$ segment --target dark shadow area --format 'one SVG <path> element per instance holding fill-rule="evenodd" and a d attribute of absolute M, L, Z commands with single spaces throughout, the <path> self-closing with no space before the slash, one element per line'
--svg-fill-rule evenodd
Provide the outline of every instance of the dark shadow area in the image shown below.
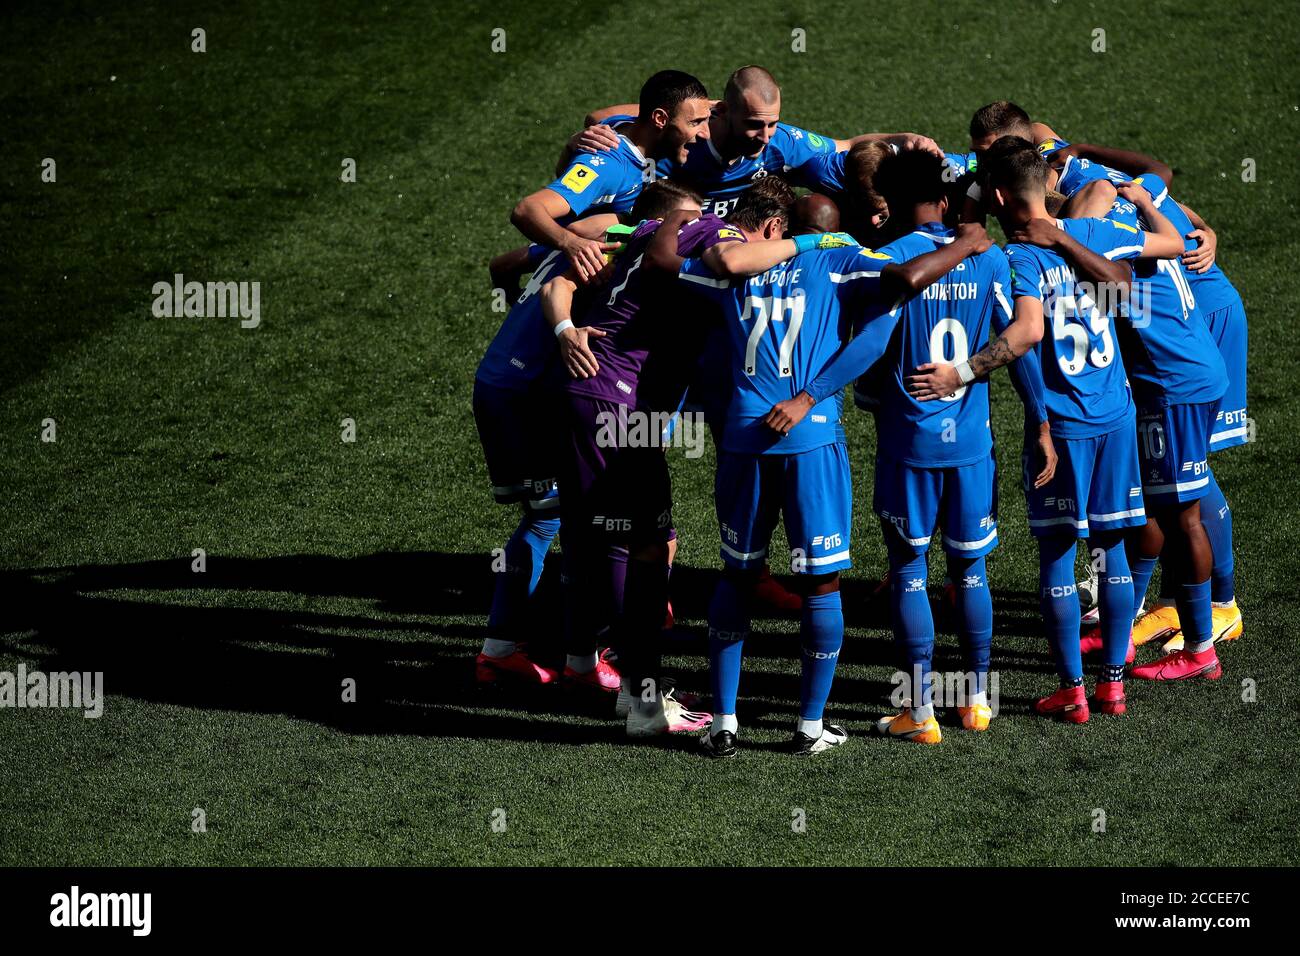
<path fill-rule="evenodd" d="M 209 556 L 206 573 L 194 573 L 187 558 L 126 564 L 0 571 L 7 612 L 0 647 L 44 671 L 103 671 L 106 693 L 152 702 L 215 710 L 286 714 L 352 733 L 486 738 L 576 744 L 623 741 L 610 698 L 555 688 L 479 689 L 474 681 L 474 657 L 486 631 L 483 621 L 494 586 L 491 555 L 413 552 L 344 557 L 305 555 L 259 558 Z M 753 726 L 789 726 L 797 696 L 798 614 L 778 623 L 755 618 L 755 632 L 746 643 L 746 659 L 789 660 L 791 674 L 746 670 L 741 681 L 741 718 Z M 704 695 L 708 687 L 706 613 L 718 571 L 678 566 L 672 574 L 672 598 L 679 626 L 664 633 L 664 652 L 679 686 Z M 876 581 L 848 579 L 843 592 L 849 627 L 885 629 L 887 635 L 847 638 L 841 659 L 854 665 L 895 666 L 888 630 L 888 592 L 872 595 Z M 529 613 L 539 624 L 529 650 L 540 662 L 563 665 L 558 557 L 552 555 Z M 840 674 L 832 697 L 837 714 L 863 720 L 888 710 L 892 683 Z M 1038 603 L 1033 595 L 995 592 L 995 634 L 1018 633 Z M 995 645 L 995 668 L 1050 673 L 1049 650 L 1030 653 L 1001 650 Z M 934 663 L 937 670 L 961 670 L 961 658 L 954 639 L 941 636 Z M 317 598 L 351 598 L 367 603 L 353 612 L 316 610 Z M 355 680 L 356 702 L 342 701 L 345 679 Z M 1028 710 L 1029 701 L 1010 701 L 1003 695 L 1003 710 Z M 259 592 L 261 607 L 239 600 L 239 591 Z M 172 603 L 176 591 L 185 591 L 185 604 Z"/>

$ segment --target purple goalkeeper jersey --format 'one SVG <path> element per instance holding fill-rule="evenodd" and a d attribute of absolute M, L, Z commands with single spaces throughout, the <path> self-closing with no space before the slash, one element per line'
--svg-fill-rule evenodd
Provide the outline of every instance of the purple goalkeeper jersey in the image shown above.
<path fill-rule="evenodd" d="M 703 340 L 703 319 L 698 304 L 684 303 L 672 276 L 647 275 L 641 261 L 660 221 L 648 219 L 637 227 L 620 256 L 605 293 L 577 324 L 599 328 L 607 334 L 587 342 L 600 367 L 596 377 L 568 381 L 566 387 L 572 394 L 658 410 L 673 389 L 662 383 L 676 380 L 683 356 L 690 351 L 690 343 Z M 745 241 L 741 232 L 714 215 L 706 214 L 680 228 L 677 253 L 684 257 L 699 257 L 707 249 L 724 242 Z M 659 384 L 650 390 L 638 387 L 652 378 Z M 653 355 L 655 368 L 646 368 Z"/>

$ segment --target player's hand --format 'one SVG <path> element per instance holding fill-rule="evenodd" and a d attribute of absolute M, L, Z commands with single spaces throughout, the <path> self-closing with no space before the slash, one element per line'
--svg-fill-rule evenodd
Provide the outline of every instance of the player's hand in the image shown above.
<path fill-rule="evenodd" d="M 558 337 L 562 363 L 574 379 L 586 379 L 594 377 L 599 369 L 598 361 L 589 348 L 588 341 L 591 337 L 604 337 L 607 333 L 595 327 L 573 327 L 566 330 Z"/>
<path fill-rule="evenodd" d="M 1144 210 L 1155 207 L 1149 192 L 1141 185 L 1130 179 L 1129 181 L 1114 184 L 1118 195 L 1123 199 L 1131 203 L 1139 209 Z"/>
<path fill-rule="evenodd" d="M 815 403 L 813 399 L 807 392 L 802 391 L 792 398 L 778 403 L 760 420 L 762 424 L 779 434 L 784 436 L 804 418 Z"/>
<path fill-rule="evenodd" d="M 1012 232 L 1007 238 L 1011 242 L 1029 244 L 1045 248 L 1054 248 L 1063 233 L 1051 220 L 1035 218 Z"/>
<path fill-rule="evenodd" d="M 571 152 L 596 153 L 616 149 L 619 145 L 619 137 L 611 125 L 601 123 L 586 127 L 571 137 L 568 144 Z"/>
<path fill-rule="evenodd" d="M 1037 450 L 1041 469 L 1034 481 L 1034 488 L 1039 489 L 1051 482 L 1055 474 L 1058 458 L 1050 433 L 1049 423 L 1041 423 L 1037 439 Z"/>
<path fill-rule="evenodd" d="M 1208 227 L 1204 229 L 1196 229 L 1187 234 L 1186 238 L 1196 241 L 1198 247 L 1183 253 L 1181 258 L 1185 267 L 1196 273 L 1203 273 L 1213 266 L 1216 260 L 1217 242 L 1217 236 L 1213 230 Z"/>
<path fill-rule="evenodd" d="M 942 158 L 944 154 L 938 143 L 929 137 L 910 132 L 904 132 L 890 138 L 890 142 L 897 147 L 898 151 L 915 150 L 927 152 Z"/>
<path fill-rule="evenodd" d="M 927 363 L 918 366 L 913 375 L 908 376 L 907 383 L 908 392 L 916 401 L 927 401 L 941 399 L 952 394 L 962 387 L 960 377 L 953 365 L 945 363 Z"/>
<path fill-rule="evenodd" d="M 977 255 L 991 248 L 992 242 L 983 223 L 967 222 L 959 225 L 956 234 L 956 239 L 970 246 L 971 250 L 967 255 Z"/>
<path fill-rule="evenodd" d="M 561 247 L 583 285 L 588 283 L 597 276 L 606 263 L 605 253 L 616 250 L 618 243 L 607 243 L 585 238 L 569 233 Z"/>

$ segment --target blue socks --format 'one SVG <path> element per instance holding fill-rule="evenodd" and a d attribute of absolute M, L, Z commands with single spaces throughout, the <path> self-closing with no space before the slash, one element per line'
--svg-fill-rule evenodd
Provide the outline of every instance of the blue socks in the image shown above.
<path fill-rule="evenodd" d="M 1213 646 L 1212 621 L 1211 582 L 1207 580 L 1197 584 L 1181 585 L 1176 603 L 1184 638 L 1184 647 L 1188 652 L 1197 653 Z"/>
<path fill-rule="evenodd" d="M 1150 558 L 1142 556 L 1135 548 L 1129 559 L 1134 599 L 1132 617 L 1137 618 L 1142 612 L 1149 583 L 1158 562 L 1158 558 Z M 1165 575 L 1171 575 L 1173 569 L 1168 569 Z"/>
<path fill-rule="evenodd" d="M 710 676 L 714 710 L 717 714 L 734 715 L 742 662 L 744 639 L 751 629 L 746 597 L 728 576 L 724 575 L 717 586 L 708 612 Z"/>
<path fill-rule="evenodd" d="M 828 698 L 843 640 L 844 623 L 840 593 L 834 591 L 826 594 L 812 595 L 804 597 L 801 624 L 802 654 L 800 719 L 820 722 Z"/>
<path fill-rule="evenodd" d="M 542 518 L 530 511 L 526 511 L 504 549 L 505 571 L 497 574 L 488 622 L 489 633 L 513 639 L 513 632 L 519 621 L 525 618 L 527 601 L 536 589 L 542 573 L 545 557 L 560 525 L 560 518 Z"/>
<path fill-rule="evenodd" d="M 911 707 L 918 710 L 931 704 L 930 674 L 934 647 L 934 623 L 927 590 L 927 554 L 916 555 L 911 548 L 895 540 L 895 531 L 886 528 L 886 538 L 890 554 L 891 623 L 896 645 L 902 659 L 910 688 Z"/>
<path fill-rule="evenodd" d="M 949 574 L 956 589 L 957 599 L 957 626 L 967 669 L 975 678 L 974 686 L 969 689 L 969 693 L 987 693 L 987 678 L 990 662 L 993 622 L 993 611 L 984 557 L 969 559 L 948 555 Z"/>
<path fill-rule="evenodd" d="M 1076 539 L 1072 536 L 1056 535 L 1039 539 L 1040 561 L 1040 605 L 1049 641 L 1052 647 L 1062 687 L 1080 686 L 1082 682 L 1082 663 L 1080 645 L 1080 606 L 1074 572 L 1076 549 Z"/>
<path fill-rule="evenodd" d="M 1098 571 L 1099 593 L 1099 613 L 1103 650 L 1103 679 L 1110 681 L 1121 680 L 1131 636 L 1135 602 L 1133 577 L 1130 569 L 1123 536 L 1118 534 L 1097 534 L 1090 545 L 1103 552 L 1101 566 Z"/>
<path fill-rule="evenodd" d="M 1207 495 L 1200 500 L 1201 520 L 1214 553 L 1211 582 L 1211 600 L 1217 603 L 1228 603 L 1233 601 L 1235 593 L 1232 524 L 1231 512 L 1225 497 L 1215 478 L 1211 472 Z"/>

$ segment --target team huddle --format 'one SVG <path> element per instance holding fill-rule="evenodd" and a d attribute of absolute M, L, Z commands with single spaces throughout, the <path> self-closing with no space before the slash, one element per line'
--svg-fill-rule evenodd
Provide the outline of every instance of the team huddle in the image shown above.
<path fill-rule="evenodd" d="M 935 626 L 928 590 L 930 541 L 940 538 L 967 678 L 953 720 L 971 732 L 989 728 L 993 611 L 985 559 L 998 545 L 997 475 L 988 378 L 1004 365 L 1024 410 L 1023 486 L 1040 560 L 1040 607 L 1061 685 L 1034 705 L 1040 715 L 1076 723 L 1126 712 L 1125 677 L 1167 682 L 1220 677 L 1216 644 L 1243 632 L 1234 594 L 1231 511 L 1210 467 L 1210 454 L 1246 442 L 1246 317 L 1240 296 L 1215 262 L 1217 237 L 1196 213 L 1170 196 L 1170 167 L 1138 152 L 1064 140 L 1009 101 L 994 102 L 973 113 L 968 152 L 947 152 L 919 133 L 868 133 L 841 140 L 781 123 L 781 91 L 767 70 L 753 65 L 734 72 L 717 102 L 692 75 L 664 70 L 645 82 L 637 102 L 596 110 L 564 147 L 552 183 L 518 202 L 511 220 L 530 243 L 492 260 L 493 285 L 519 295 L 477 369 L 472 406 L 497 502 L 522 505 L 522 517 L 506 548 L 475 673 L 480 684 L 555 684 L 610 699 L 630 738 L 694 732 L 708 757 L 736 754 L 742 655 L 752 615 L 764 607 L 800 612 L 801 698 L 791 751 L 805 756 L 843 744 L 847 731 L 823 720 L 844 636 L 839 574 L 851 567 L 852 481 L 842 414 L 845 386 L 876 423 L 873 499 L 886 547 L 891 624 L 908 691 L 900 709 L 874 722 L 877 734 L 927 744 L 941 743 L 931 669 Z M 723 569 L 708 610 L 711 702 L 691 696 L 660 671 L 676 537 L 666 446 L 698 416 L 706 422 L 717 452 L 715 496 Z M 530 602 L 556 534 L 562 544 L 565 664 L 560 672 L 529 658 Z M 796 594 L 771 576 L 768 547 L 779 520 L 784 524 Z M 1162 654 L 1138 665 L 1135 647 L 1154 641 Z M 993 245 L 983 224 L 993 215 L 1008 241 Z M 1083 659 L 1099 660 L 1091 696 L 1085 688 Z M 1156 566 L 1161 568 L 1159 595 L 1146 599 Z M 1090 572 L 1076 583 L 1079 543 Z"/>

